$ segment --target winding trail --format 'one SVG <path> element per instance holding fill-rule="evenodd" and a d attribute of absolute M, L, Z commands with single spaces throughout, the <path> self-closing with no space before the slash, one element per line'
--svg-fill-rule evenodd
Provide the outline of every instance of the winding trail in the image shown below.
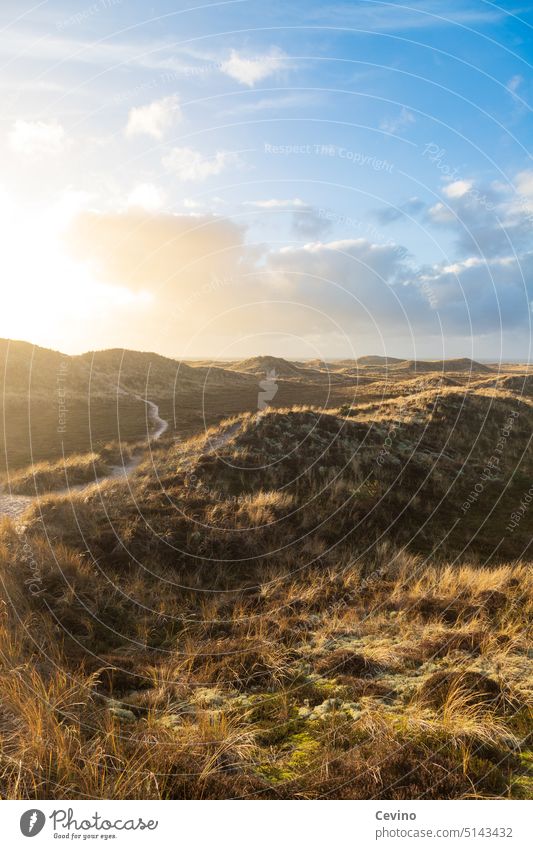
<path fill-rule="evenodd" d="M 145 452 L 141 450 L 134 454 L 130 460 L 126 463 L 112 466 L 109 474 L 97 478 L 93 481 L 60 489 L 46 494 L 63 496 L 83 491 L 110 479 L 124 479 L 130 476 L 140 464 Z M 18 495 L 7 492 L 0 492 L 0 517 L 7 516 L 14 520 L 18 519 L 34 501 L 38 500 L 39 496 Z M 170 423 L 159 416 L 159 407 L 153 402 L 145 399 L 140 396 L 124 392 L 124 394 L 128 394 L 147 405 L 147 420 L 154 427 L 148 438 L 152 441 L 158 440 L 168 429 Z"/>
<path fill-rule="evenodd" d="M 35 499 L 37 497 L 18 495 L 11 495 L 8 493 L 0 493 L 0 517 L 7 516 L 12 519 L 16 519 L 25 512 L 25 511 Z"/>

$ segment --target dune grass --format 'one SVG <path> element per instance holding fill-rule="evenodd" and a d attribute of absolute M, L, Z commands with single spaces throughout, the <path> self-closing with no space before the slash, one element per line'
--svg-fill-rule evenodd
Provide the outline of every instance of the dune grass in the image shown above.
<path fill-rule="evenodd" d="M 450 534 L 464 495 L 475 485 L 516 400 L 475 392 L 467 395 L 434 387 L 416 397 L 323 412 L 307 405 L 239 416 L 190 440 L 154 445 L 130 480 L 111 480 L 71 497 L 47 494 L 37 502 L 17 528 L 5 519 L 0 528 L 0 575 L 4 602 L 0 627 L 0 795 L 6 798 L 381 798 L 530 798 L 532 790 L 530 625 L 532 609 L 532 567 L 521 542 L 531 522 L 526 512 L 521 529 L 485 558 L 469 513 L 465 534 L 472 546 L 465 554 L 463 536 Z M 501 486 L 514 483 L 517 467 L 528 477 L 531 409 L 523 404 L 498 468 Z M 440 504 L 456 511 L 449 525 Z"/>
<path fill-rule="evenodd" d="M 145 448 L 145 443 L 125 443 L 113 442 L 105 445 L 99 451 L 82 454 L 71 454 L 55 462 L 41 461 L 9 474 L 4 475 L 2 482 L 3 489 L 14 494 L 37 496 L 55 492 L 68 491 L 73 488 L 96 482 L 111 474 L 114 468 L 125 467 L 135 454 Z"/>
<path fill-rule="evenodd" d="M 48 462 L 44 461 L 18 471 L 4 479 L 4 489 L 9 489 L 13 494 L 37 495 L 60 490 L 68 490 L 70 487 L 93 482 L 109 473 L 109 466 L 104 462 L 99 454 L 94 453 L 71 455 L 64 459 L 56 462 Z"/>
<path fill-rule="evenodd" d="M 112 575 L 112 588 L 82 556 L 60 546 L 53 550 L 41 540 L 31 539 L 31 563 L 22 540 L 6 522 L 1 532 L 0 565 L 5 604 L 0 632 L 2 731 L 0 791 L 4 798 L 405 798 L 522 797 L 528 794 L 528 707 L 533 689 L 524 675 L 532 575 L 526 565 L 508 565 L 489 570 L 429 566 L 393 550 L 377 552 L 384 578 L 370 586 L 362 579 L 363 565 L 340 564 L 336 570 L 315 567 L 296 577 L 273 573 L 252 592 L 202 598 L 197 592 L 167 586 L 139 571 Z M 453 623 L 445 614 L 460 599 Z"/>

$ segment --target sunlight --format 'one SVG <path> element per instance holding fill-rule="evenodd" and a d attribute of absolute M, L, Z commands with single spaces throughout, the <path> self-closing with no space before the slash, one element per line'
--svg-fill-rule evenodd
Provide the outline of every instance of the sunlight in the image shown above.
<path fill-rule="evenodd" d="M 96 320 L 110 309 L 143 306 L 153 299 L 148 292 L 135 293 L 124 287 L 104 284 L 95 280 L 87 266 L 71 258 L 63 242 L 63 233 L 77 206 L 67 197 L 57 204 L 46 209 L 22 207 L 3 190 L 0 194 L 0 225 L 5 236 L 5 244 L 0 260 L 0 271 L 3 281 L 2 310 L 0 316 L 0 336 L 22 339 L 30 339 L 36 343 L 62 349 L 71 347 L 87 327 L 87 322 Z"/>
<path fill-rule="evenodd" d="M 489 845 L 526 845 L 527 821 L 514 804 L 533 797 L 531 609 L 533 600 L 533 160 L 531 153 L 533 4 L 471 0 L 343 0 L 267 3 L 256 0 L 34 0 L 2 0 L 0 11 L 2 119 L 0 181 L 0 659 L 0 802 L 10 846 L 42 833 L 41 843 L 111 839 L 173 847 L 181 839 L 202 844 L 319 849 L 330 842 L 399 848 L 441 837 L 470 847 L 470 838 L 497 837 Z"/>

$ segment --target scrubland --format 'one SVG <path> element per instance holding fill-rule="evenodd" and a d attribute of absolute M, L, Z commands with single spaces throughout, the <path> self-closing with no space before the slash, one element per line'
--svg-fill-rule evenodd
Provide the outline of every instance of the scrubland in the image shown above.
<path fill-rule="evenodd" d="M 70 495 L 42 494 L 17 524 L 5 519 L 0 527 L 0 573 L 2 578 L 0 795 L 11 798 L 423 798 L 522 798 L 531 797 L 531 538 L 533 507 L 508 531 L 509 517 L 531 483 L 532 398 L 498 382 L 473 387 L 425 377 L 394 380 L 394 387 L 326 410 L 309 404 L 236 415 L 188 440 L 169 435 L 146 449 L 143 462 L 128 479 L 109 479 Z M 21 473 L 20 491 L 27 491 L 27 473 Z"/>

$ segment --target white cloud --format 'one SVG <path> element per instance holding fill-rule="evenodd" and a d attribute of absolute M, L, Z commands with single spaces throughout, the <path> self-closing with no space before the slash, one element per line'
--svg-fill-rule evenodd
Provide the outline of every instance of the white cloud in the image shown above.
<path fill-rule="evenodd" d="M 428 209 L 428 216 L 432 223 L 439 224 L 454 224 L 457 220 L 452 210 L 451 210 L 440 201 Z"/>
<path fill-rule="evenodd" d="M 159 140 L 175 121 L 181 118 L 181 112 L 177 96 L 173 95 L 153 102 L 141 107 L 136 107 L 130 110 L 125 134 L 129 136 L 138 135 L 147 135 Z"/>
<path fill-rule="evenodd" d="M 395 134 L 405 129 L 410 125 L 415 123 L 416 121 L 415 115 L 410 111 L 403 106 L 398 116 L 383 120 L 380 125 L 381 129 L 389 133 Z"/>
<path fill-rule="evenodd" d="M 529 305 L 533 297 L 533 253 L 500 256 L 487 259 L 474 255 L 455 261 L 417 268 L 404 259 L 398 245 L 375 244 L 363 239 L 346 239 L 329 242 L 314 242 L 299 247 L 289 246 L 270 253 L 266 260 L 266 266 L 276 278 L 278 288 L 293 300 L 322 310 L 342 323 L 348 318 L 351 330 L 365 335 L 373 321 L 384 336 L 392 333 L 396 335 L 421 334 L 471 337 L 503 330 L 528 329 Z"/>
<path fill-rule="evenodd" d="M 249 58 L 239 54 L 236 50 L 232 50 L 229 59 L 221 63 L 221 70 L 227 75 L 246 86 L 252 87 L 258 82 L 268 77 L 287 66 L 287 56 L 280 50 L 276 48 L 272 48 L 270 53 L 253 58 Z"/>
<path fill-rule="evenodd" d="M 460 198 L 469 192 L 472 188 L 473 182 L 469 180 L 457 180 L 444 187 L 443 191 L 446 196 L 450 198 Z"/>
<path fill-rule="evenodd" d="M 235 154 L 230 152 L 220 151 L 211 157 L 204 156 L 201 152 L 187 147 L 175 147 L 168 155 L 163 158 L 163 164 L 167 170 L 183 181 L 202 181 L 210 176 L 217 175 L 230 165 L 239 162 L 238 158 Z"/>
<path fill-rule="evenodd" d="M 194 198 L 183 198 L 183 208 L 193 210 L 213 211 L 215 208 L 226 205 L 226 201 L 222 198 L 214 195 L 213 197 L 205 198 L 198 200 Z"/>
<path fill-rule="evenodd" d="M 513 252 L 519 255 L 533 247 L 530 218 L 533 207 L 533 171 L 525 170 L 515 176 L 513 182 L 515 188 L 494 181 L 486 185 L 467 178 L 448 183 L 442 193 L 448 196 L 446 202 L 438 203 L 426 210 L 426 217 L 434 226 L 446 228 L 455 234 L 455 246 L 459 253 L 458 258 L 478 255 L 487 258 L 507 255 Z"/>
<path fill-rule="evenodd" d="M 502 20 L 508 13 L 503 8 L 486 6 L 478 3 L 452 2 L 452 0 L 432 0 L 431 5 L 425 0 L 410 0 L 409 6 L 402 3 L 388 3 L 380 5 L 343 2 L 332 4 L 322 4 L 308 12 L 310 19 L 324 21 L 330 26 L 354 26 L 361 30 L 392 32 L 430 28 L 451 27 L 456 24 L 465 25 L 485 24 Z"/>
<path fill-rule="evenodd" d="M 12 150 L 25 156 L 36 157 L 59 154 L 67 147 L 67 139 L 64 128 L 58 122 L 29 121 L 17 120 L 8 136 L 8 141 Z"/>
<path fill-rule="evenodd" d="M 404 259 L 405 250 L 394 244 L 380 245 L 361 238 L 308 243 L 300 246 L 287 246 L 269 254 L 265 265 L 271 272 L 278 288 L 288 299 L 313 307 L 342 324 L 349 323 L 351 333 L 366 334 L 374 325 L 385 335 L 393 330 L 400 335 L 410 334 L 410 324 L 434 330 L 439 327 L 419 285 L 412 278 L 415 272 Z"/>
<path fill-rule="evenodd" d="M 78 216 L 68 238 L 77 258 L 90 265 L 104 284 L 124 287 L 134 293 L 154 292 L 153 327 L 164 326 L 171 315 L 173 332 L 178 321 L 186 336 L 213 319 L 208 335 L 198 343 L 198 351 L 218 337 L 225 342 L 241 333 L 293 332 L 296 321 L 300 338 L 315 338 L 330 333 L 334 324 L 366 341 L 373 334 L 382 339 L 403 339 L 438 340 L 441 336 L 465 339 L 499 331 L 500 325 L 508 332 L 527 330 L 529 304 L 533 297 L 533 253 L 509 254 L 487 258 L 472 254 L 417 268 L 399 244 L 377 244 L 364 239 L 336 239 L 329 242 L 315 241 L 256 251 L 246 240 L 243 228 L 228 219 L 210 215 L 147 215 L 143 210 L 119 214 L 85 214 Z M 283 206 L 266 207 L 265 213 L 305 214 L 306 209 Z M 213 288 L 213 278 L 229 280 L 227 287 Z M 144 313 L 137 329 L 149 338 Z"/>
<path fill-rule="evenodd" d="M 524 170 L 516 175 L 514 182 L 518 193 L 529 199 L 529 198 L 533 198 L 533 170 Z"/>
<path fill-rule="evenodd" d="M 184 198 L 183 203 L 184 208 L 187 209 L 194 210 L 205 209 L 206 204 L 200 201 L 190 198 Z"/>
<path fill-rule="evenodd" d="M 309 206 L 306 202 L 299 198 L 287 199 L 282 199 L 273 198 L 265 200 L 245 202 L 245 205 L 263 209 L 284 209 L 305 208 L 309 208 Z"/>
<path fill-rule="evenodd" d="M 306 240 L 319 238 L 331 228 L 331 221 L 319 210 L 300 198 L 296 197 L 291 199 L 272 198 L 263 200 L 245 202 L 244 205 L 262 210 L 266 213 L 292 213 L 291 220 L 292 232 L 297 238 Z"/>
<path fill-rule="evenodd" d="M 533 254 L 525 253 L 520 256 L 503 256 L 486 259 L 474 256 L 450 264 L 442 263 L 423 270 L 418 279 L 423 289 L 431 293 L 431 298 L 442 319 L 456 333 L 477 335 L 504 329 L 510 329 L 528 326 L 528 305 L 533 295 L 532 273 L 533 267 Z"/>
<path fill-rule="evenodd" d="M 130 210 L 120 213 L 106 213 L 86 212 L 74 217 L 65 239 L 74 257 L 88 267 L 93 275 L 103 283 L 123 287 L 133 292 L 148 291 L 160 300 L 162 318 L 168 321 L 169 309 L 186 296 L 192 296 L 197 307 L 198 288 L 209 283 L 215 275 L 232 277 L 246 255 L 241 226 L 226 219 L 211 215 L 185 214 L 147 214 L 144 210 Z"/>
<path fill-rule="evenodd" d="M 235 115 L 268 111 L 278 112 L 282 109 L 294 109 L 317 104 L 321 99 L 321 95 L 316 92 L 310 92 L 300 93 L 283 96 L 269 97 L 243 101 L 241 98 L 229 108 L 222 110 L 220 114 L 225 115 Z"/>
<path fill-rule="evenodd" d="M 128 206 L 131 208 L 143 209 L 150 212 L 154 212 L 159 210 L 163 207 L 165 198 L 164 193 L 156 186 L 152 183 L 141 183 L 134 187 L 128 197 Z"/>
<path fill-rule="evenodd" d="M 512 95 L 516 96 L 517 92 L 524 80 L 522 76 L 517 74 L 510 79 L 507 84 L 507 88 Z"/>

